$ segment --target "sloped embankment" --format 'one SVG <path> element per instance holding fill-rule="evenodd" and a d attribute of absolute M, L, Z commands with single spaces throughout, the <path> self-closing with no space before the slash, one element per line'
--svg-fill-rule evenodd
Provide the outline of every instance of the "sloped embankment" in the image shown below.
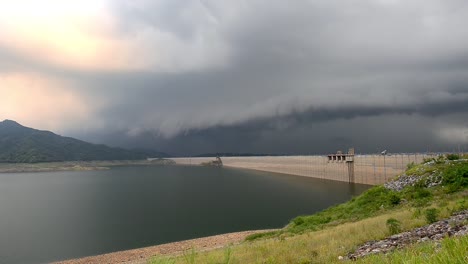
<path fill-rule="evenodd" d="M 348 258 L 353 260 L 373 254 L 382 253 L 387 253 L 391 251 L 405 247 L 411 244 L 432 240 L 433 241 L 439 241 L 446 237 L 459 236 L 463 236 L 468 234 L 468 210 L 463 211 L 455 214 L 451 217 L 420 228 L 394 235 L 382 240 L 376 241 L 370 241 L 361 246 L 354 252 L 349 254 Z"/>

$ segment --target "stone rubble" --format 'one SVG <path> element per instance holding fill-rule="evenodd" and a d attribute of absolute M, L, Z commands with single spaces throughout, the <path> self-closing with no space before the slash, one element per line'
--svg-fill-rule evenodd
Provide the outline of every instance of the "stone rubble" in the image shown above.
<path fill-rule="evenodd" d="M 453 215 L 451 218 L 439 221 L 429 225 L 406 232 L 394 235 L 383 240 L 377 241 L 370 241 L 361 246 L 353 253 L 347 254 L 349 259 L 354 260 L 368 255 L 380 253 L 387 253 L 393 250 L 407 246 L 414 243 L 429 241 L 438 241 L 448 236 L 464 236 L 468 234 L 468 210 L 464 210 Z"/>
<path fill-rule="evenodd" d="M 384 184 L 384 187 L 390 190 L 397 191 L 397 192 L 402 191 L 405 187 L 409 186 L 413 186 L 418 183 L 422 181 L 424 181 L 424 187 L 429 188 L 437 186 L 441 184 L 442 184 L 442 176 L 434 170 L 433 174 L 430 175 L 426 177 L 425 176 L 409 175 L 404 174 L 395 180 L 393 181 L 388 182 Z"/>
<path fill-rule="evenodd" d="M 421 180 L 421 177 L 417 176 L 413 176 L 403 175 L 397 179 L 393 181 L 388 182 L 384 184 L 384 187 L 390 190 L 396 191 L 400 191 L 404 189 L 407 186 L 412 186 L 414 185 Z"/>

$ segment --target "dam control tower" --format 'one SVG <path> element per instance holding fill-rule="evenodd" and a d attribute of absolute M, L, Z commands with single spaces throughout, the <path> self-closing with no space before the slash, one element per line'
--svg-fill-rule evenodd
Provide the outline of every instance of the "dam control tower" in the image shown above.
<path fill-rule="evenodd" d="M 342 163 L 347 166 L 348 174 L 348 180 L 351 184 L 355 182 L 354 172 L 354 168 L 355 152 L 354 148 L 350 148 L 347 154 L 345 154 L 341 151 L 337 151 L 337 153 L 335 154 L 331 154 L 327 155 L 329 164 L 330 163 Z"/>

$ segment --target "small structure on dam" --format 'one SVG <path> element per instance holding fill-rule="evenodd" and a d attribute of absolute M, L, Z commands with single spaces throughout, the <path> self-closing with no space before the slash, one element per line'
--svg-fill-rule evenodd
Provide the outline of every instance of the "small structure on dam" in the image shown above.
<path fill-rule="evenodd" d="M 223 163 L 220 157 L 218 155 L 215 160 L 210 161 L 201 163 L 201 165 L 206 166 L 213 166 L 222 167 L 223 165 Z"/>
<path fill-rule="evenodd" d="M 338 150 L 336 154 L 329 154 L 328 156 L 328 160 L 329 164 L 331 162 L 346 163 L 348 171 L 348 180 L 351 184 L 355 182 L 354 171 L 354 160 L 355 152 L 354 148 L 350 148 L 347 154 L 343 154 L 343 152 Z"/>
<path fill-rule="evenodd" d="M 337 153 L 335 154 L 329 154 L 328 157 L 328 161 L 331 162 L 354 162 L 354 148 L 350 148 L 347 154 L 343 154 L 342 151 L 337 151 Z"/>

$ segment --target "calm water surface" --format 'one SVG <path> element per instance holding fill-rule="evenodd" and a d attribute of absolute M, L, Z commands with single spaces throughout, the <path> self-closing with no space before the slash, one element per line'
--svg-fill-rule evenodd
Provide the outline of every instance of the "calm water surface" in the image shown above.
<path fill-rule="evenodd" d="M 204 167 L 162 166 L 158 167 L 119 167 L 104 171 L 33 173 L 0 174 L 0 263 L 42 263 L 142 247 L 229 232 L 283 227 L 290 219 L 302 214 L 310 214 L 348 199 L 370 187 L 310 178 L 224 168 Z"/>

